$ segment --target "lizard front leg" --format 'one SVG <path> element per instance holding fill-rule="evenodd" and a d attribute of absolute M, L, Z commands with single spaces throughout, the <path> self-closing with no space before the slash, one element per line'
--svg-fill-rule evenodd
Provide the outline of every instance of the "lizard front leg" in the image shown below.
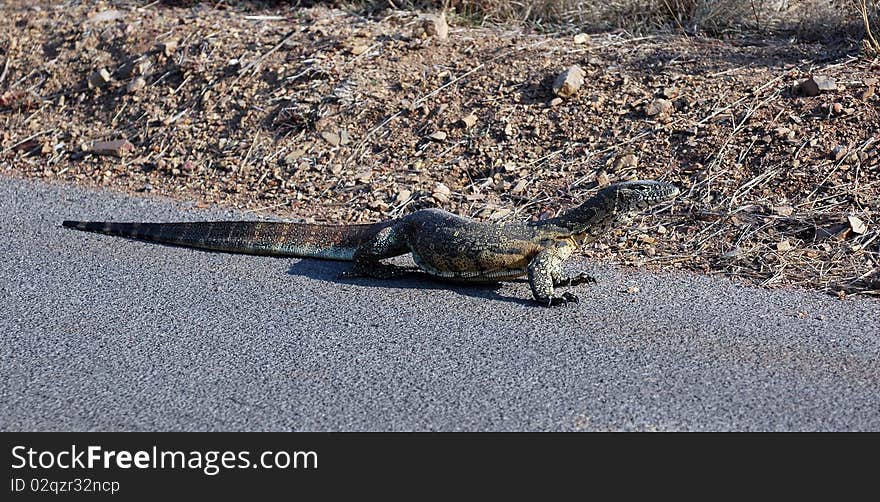
<path fill-rule="evenodd" d="M 561 305 L 571 302 L 578 303 L 578 297 L 568 292 L 558 297 L 554 296 L 554 287 L 557 279 L 561 278 L 562 265 L 565 260 L 569 258 L 575 248 L 574 244 L 566 240 L 555 242 L 537 254 L 530 262 L 528 268 L 528 280 L 535 300 L 544 305 L 550 306 Z"/>
<path fill-rule="evenodd" d="M 393 265 L 380 263 L 382 259 L 403 255 L 410 251 L 407 241 L 396 224 L 383 229 L 356 250 L 353 257 L 354 265 L 351 271 L 342 274 L 342 278 L 355 277 L 367 277 L 381 279 L 389 279 L 402 276 L 413 269 Z"/>

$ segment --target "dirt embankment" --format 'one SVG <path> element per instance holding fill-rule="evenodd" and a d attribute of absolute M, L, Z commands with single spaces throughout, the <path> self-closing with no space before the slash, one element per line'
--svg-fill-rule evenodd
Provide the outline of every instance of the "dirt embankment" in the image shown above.
<path fill-rule="evenodd" d="M 333 9 L 283 7 L 257 12 L 200 5 L 190 7 L 89 5 L 60 6 L 12 2 L 2 8 L 2 63 L 0 81 L 0 162 L 5 173 L 158 193 L 320 221 L 372 221 L 433 205 L 482 219 L 539 218 L 584 199 L 598 186 L 629 178 L 663 179 L 680 185 L 683 197 L 584 251 L 593 258 L 646 266 L 684 268 L 734 276 L 764 284 L 795 284 L 851 294 L 880 293 L 880 169 L 878 96 L 874 94 L 880 62 L 850 50 L 778 40 L 725 40 L 662 36 L 634 38 L 616 34 L 550 36 L 509 29 L 452 26 L 443 41 L 410 12 L 392 12 L 370 19 Z M 575 63 L 584 70 L 585 82 L 576 95 L 556 101 L 551 87 L 557 74 Z M 834 80 L 813 96 L 809 85 L 793 86 L 812 75 Z"/>

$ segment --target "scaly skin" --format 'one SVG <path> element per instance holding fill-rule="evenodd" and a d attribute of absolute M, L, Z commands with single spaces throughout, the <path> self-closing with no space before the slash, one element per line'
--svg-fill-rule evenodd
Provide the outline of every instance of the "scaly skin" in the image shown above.
<path fill-rule="evenodd" d="M 384 278 L 396 277 L 410 270 L 380 262 L 385 259 L 410 253 L 419 269 L 432 276 L 455 281 L 495 282 L 527 275 L 534 299 L 543 305 L 552 306 L 578 301 L 577 297 L 569 292 L 555 297 L 555 288 L 596 281 L 586 275 L 562 277 L 563 264 L 579 245 L 591 242 L 605 233 L 623 218 L 675 197 L 679 190 L 671 184 L 653 181 L 631 181 L 609 186 L 581 205 L 555 218 L 532 222 L 488 223 L 476 221 L 437 209 L 421 210 L 401 218 L 368 225 L 322 225 L 270 222 L 123 223 L 63 221 L 63 226 L 83 230 L 189 247 L 237 253 L 305 257 L 354 261 L 353 271 L 345 275 Z"/>

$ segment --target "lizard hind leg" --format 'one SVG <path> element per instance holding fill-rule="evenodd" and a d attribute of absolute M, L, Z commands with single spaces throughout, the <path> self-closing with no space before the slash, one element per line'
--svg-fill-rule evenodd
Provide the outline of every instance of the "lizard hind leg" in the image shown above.
<path fill-rule="evenodd" d="M 362 277 L 367 277 L 379 279 L 390 279 L 403 276 L 415 269 L 411 267 L 402 267 L 390 264 L 380 263 L 384 259 L 399 256 L 410 252 L 409 245 L 399 229 L 395 224 L 382 230 L 356 249 L 353 257 L 354 265 L 351 271 L 342 274 L 341 278 Z"/>

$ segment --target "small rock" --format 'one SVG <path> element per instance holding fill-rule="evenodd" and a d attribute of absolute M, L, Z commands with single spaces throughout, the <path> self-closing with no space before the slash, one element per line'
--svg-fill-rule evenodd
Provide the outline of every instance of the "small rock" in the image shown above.
<path fill-rule="evenodd" d="M 819 89 L 816 83 L 811 79 L 806 79 L 799 82 L 796 86 L 796 90 L 801 94 L 808 97 L 817 96 L 819 93 Z"/>
<path fill-rule="evenodd" d="M 0 107 L 20 108 L 19 107 L 24 108 L 27 101 L 27 94 L 22 91 L 8 91 L 0 94 Z"/>
<path fill-rule="evenodd" d="M 848 216 L 848 222 L 853 232 L 857 234 L 862 235 L 867 232 L 867 225 L 859 218 L 855 216 Z"/>
<path fill-rule="evenodd" d="M 777 215 L 787 217 L 793 215 L 793 206 L 784 205 L 782 206 L 777 206 L 772 208 L 773 213 Z"/>
<path fill-rule="evenodd" d="M 304 154 L 306 150 L 299 148 L 284 156 L 283 161 L 285 165 L 291 166 L 295 166 L 297 162 Z"/>
<path fill-rule="evenodd" d="M 657 242 L 655 238 L 646 234 L 639 234 L 636 239 L 640 242 L 648 244 L 654 244 Z"/>
<path fill-rule="evenodd" d="M 137 62 L 136 68 L 140 75 L 144 75 L 150 70 L 153 64 L 153 59 L 147 57 Z"/>
<path fill-rule="evenodd" d="M 721 258 L 727 259 L 731 259 L 736 257 L 740 255 L 741 253 L 741 249 L 739 246 L 735 246 L 735 247 L 721 255 Z"/>
<path fill-rule="evenodd" d="M 387 211 L 390 207 L 385 202 L 379 199 L 372 199 L 367 205 L 372 209 L 383 213 Z"/>
<path fill-rule="evenodd" d="M 432 197 L 437 201 L 441 203 L 448 202 L 451 192 L 448 186 L 440 182 L 438 182 L 435 186 L 432 193 Z"/>
<path fill-rule="evenodd" d="M 34 139 L 30 139 L 18 144 L 13 147 L 16 151 L 26 152 L 30 154 L 35 154 L 43 148 L 40 142 Z"/>
<path fill-rule="evenodd" d="M 520 178 L 514 186 L 510 191 L 511 194 L 518 194 L 524 191 L 527 185 L 527 184 L 526 180 Z"/>
<path fill-rule="evenodd" d="M 161 49 L 163 53 L 166 57 L 170 57 L 177 49 L 178 45 L 178 41 L 176 39 L 172 39 L 159 44 L 159 48 Z"/>
<path fill-rule="evenodd" d="M 339 146 L 341 142 L 341 138 L 338 134 L 333 132 L 326 131 L 321 133 L 321 137 L 328 143 L 332 146 L 335 147 Z"/>
<path fill-rule="evenodd" d="M 552 108 L 553 107 L 560 105 L 563 101 L 563 99 L 559 97 L 556 97 L 552 99 L 549 104 Z"/>
<path fill-rule="evenodd" d="M 632 294 L 640 292 L 640 287 L 636 286 L 629 286 L 626 290 L 626 292 Z"/>
<path fill-rule="evenodd" d="M 111 77 L 110 73 L 104 68 L 100 68 L 102 69 L 96 71 L 89 75 L 88 82 L 88 86 L 91 88 L 98 88 L 103 86 L 110 81 Z"/>
<path fill-rule="evenodd" d="M 679 94 L 679 88 L 672 86 L 663 88 L 661 93 L 664 98 L 668 99 L 672 99 L 676 98 Z"/>
<path fill-rule="evenodd" d="M 588 44 L 591 42 L 591 38 L 588 34 L 584 33 L 579 33 L 581 34 L 576 34 L 573 38 L 573 42 L 575 45 L 579 45 Z"/>
<path fill-rule="evenodd" d="M 447 139 L 447 133 L 443 131 L 437 131 L 428 136 L 428 138 L 434 141 L 441 142 Z"/>
<path fill-rule="evenodd" d="M 427 36 L 436 38 L 439 40 L 446 40 L 448 37 L 448 31 L 449 29 L 444 12 L 439 15 L 425 15 L 420 21 L 420 27 L 422 32 Z"/>
<path fill-rule="evenodd" d="M 122 157 L 133 151 L 135 147 L 131 143 L 124 139 L 119 140 L 105 141 L 99 141 L 91 143 L 87 148 L 88 152 L 98 155 L 108 155 L 118 157 Z"/>
<path fill-rule="evenodd" d="M 616 170 L 629 169 L 633 169 L 637 167 L 638 163 L 638 157 L 633 154 L 629 153 L 622 156 L 617 159 L 614 165 Z"/>
<path fill-rule="evenodd" d="M 123 13 L 118 10 L 107 10 L 96 14 L 87 19 L 86 22 L 88 24 L 95 24 L 103 22 L 117 20 L 123 18 Z"/>
<path fill-rule="evenodd" d="M 369 45 L 364 44 L 360 44 L 352 47 L 350 49 L 351 54 L 355 56 L 359 56 L 359 55 L 363 54 L 369 50 Z"/>
<path fill-rule="evenodd" d="M 407 201 L 411 198 L 412 194 L 411 190 L 405 189 L 401 189 L 397 194 L 395 200 L 398 203 L 403 203 Z"/>
<path fill-rule="evenodd" d="M 816 84 L 816 86 L 820 92 L 830 92 L 838 90 L 836 82 L 833 78 L 825 76 L 815 75 L 811 77 L 812 82 Z"/>
<path fill-rule="evenodd" d="M 600 188 L 610 185 L 611 181 L 609 176 L 604 170 L 598 173 L 596 179 L 597 183 Z"/>
<path fill-rule="evenodd" d="M 584 83 L 584 72 L 578 65 L 573 65 L 558 75 L 553 84 L 553 91 L 558 97 L 565 98 L 571 96 L 577 92 Z"/>
<path fill-rule="evenodd" d="M 829 92 L 836 91 L 837 89 L 836 81 L 829 77 L 815 75 L 798 83 L 797 87 L 802 95 L 809 96 L 815 96 L 822 92 Z"/>
<path fill-rule="evenodd" d="M 794 131 L 789 128 L 783 126 L 775 129 L 774 132 L 778 138 L 786 140 L 790 139 L 794 139 L 795 135 Z"/>
<path fill-rule="evenodd" d="M 837 102 L 836 102 L 831 105 L 831 112 L 834 114 L 838 115 L 843 112 L 843 107 L 841 103 Z"/>
<path fill-rule="evenodd" d="M 871 86 L 875 86 L 878 82 L 878 78 L 874 77 L 870 77 L 863 80 L 863 84 L 870 87 Z"/>
<path fill-rule="evenodd" d="M 143 89 L 146 85 L 146 80 L 142 77 L 138 76 L 129 82 L 126 90 L 130 93 L 135 93 Z"/>
<path fill-rule="evenodd" d="M 494 209 L 491 213 L 488 218 L 491 220 L 498 220 L 507 216 L 513 211 L 509 208 L 497 208 L 499 209 Z"/>
<path fill-rule="evenodd" d="M 346 145 L 350 143 L 350 136 L 346 128 L 339 131 L 340 144 L 342 145 Z"/>
<path fill-rule="evenodd" d="M 659 98 L 646 105 L 645 110 L 644 109 L 646 115 L 651 117 L 656 116 L 664 116 L 669 114 L 673 108 L 672 102 L 663 98 Z"/>
<path fill-rule="evenodd" d="M 471 112 L 470 114 L 462 118 L 461 117 L 461 122 L 465 129 L 469 129 L 475 125 L 477 121 L 477 116 Z"/>
<path fill-rule="evenodd" d="M 830 158 L 834 161 L 837 162 L 843 159 L 847 154 L 847 147 L 843 145 L 839 145 L 834 148 L 830 154 Z"/>
<path fill-rule="evenodd" d="M 788 239 L 784 239 L 776 244 L 776 249 L 781 252 L 789 251 L 790 250 L 794 248 Z"/>

